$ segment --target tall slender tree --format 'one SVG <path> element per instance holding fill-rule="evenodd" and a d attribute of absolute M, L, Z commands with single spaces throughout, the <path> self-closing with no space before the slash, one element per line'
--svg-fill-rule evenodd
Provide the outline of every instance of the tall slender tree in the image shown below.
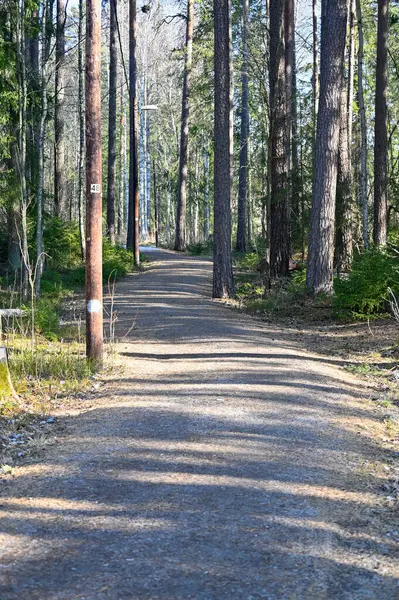
<path fill-rule="evenodd" d="M 231 205 L 230 184 L 231 180 L 230 139 L 230 79 L 231 73 L 230 62 L 231 58 L 230 47 L 230 17 L 231 7 L 230 0 L 214 0 L 214 75 L 215 93 L 214 102 L 214 253 L 213 276 L 213 298 L 231 297 L 234 293 L 231 247 L 232 226 L 231 221 Z"/>
<path fill-rule="evenodd" d="M 384 246 L 387 241 L 388 213 L 388 186 L 387 163 L 388 141 L 387 116 L 388 61 L 388 10 L 389 0 L 378 0 L 377 58 L 376 67 L 375 110 L 374 151 L 374 217 L 373 240 L 375 245 Z"/>
<path fill-rule="evenodd" d="M 340 128 L 340 108 L 341 110 L 344 60 L 347 23 L 347 0 L 323 0 L 322 8 L 321 60 L 320 83 L 320 96 L 318 113 L 312 195 L 311 227 L 309 240 L 307 284 L 311 291 L 316 294 L 322 292 L 332 292 L 333 273 L 335 206 Z"/>
<path fill-rule="evenodd" d="M 36 200 L 36 211 L 37 215 L 36 228 L 36 247 L 37 259 L 35 283 L 35 294 L 37 298 L 41 295 L 41 280 L 43 265 L 43 205 L 44 183 L 44 155 L 45 129 L 48 109 L 47 94 L 47 63 L 48 57 L 47 53 L 46 34 L 47 0 L 43 0 L 41 15 L 41 42 L 40 65 L 40 87 L 41 107 L 37 141 L 38 151 L 38 176 Z"/>
<path fill-rule="evenodd" d="M 65 37 L 66 15 L 66 0 L 57 0 L 56 48 L 55 55 L 55 112 L 54 116 L 55 132 L 54 154 L 55 160 L 54 187 L 56 214 L 62 218 L 66 218 L 68 211 L 68 203 L 66 185 L 65 154 L 65 89 L 66 77 L 65 54 Z"/>
<path fill-rule="evenodd" d="M 270 217 L 270 273 L 272 277 L 287 276 L 289 269 L 290 247 L 290 230 L 288 196 L 289 172 L 289 143 L 288 139 L 289 123 L 287 112 L 286 66 L 285 55 L 284 17 L 284 4 L 279 0 L 270 0 L 270 47 L 269 70 L 270 105 L 269 161 L 270 167 L 270 192 L 271 196 Z"/>
<path fill-rule="evenodd" d="M 79 154 L 78 177 L 78 206 L 79 224 L 80 240 L 82 260 L 85 260 L 85 246 L 86 248 L 85 235 L 84 206 L 84 172 L 85 150 L 85 95 L 84 66 L 83 29 L 84 11 L 83 0 L 79 0 L 78 42 L 78 107 L 79 129 Z"/>
<path fill-rule="evenodd" d="M 337 189 L 336 206 L 336 255 L 335 259 L 338 272 L 348 272 L 351 266 L 353 251 L 353 232 L 352 179 L 351 162 L 350 157 L 351 141 L 349 135 L 348 106 L 349 86 L 350 88 L 349 77 L 347 82 L 344 72 L 342 73 L 341 100 L 341 112 L 338 157 Z"/>
<path fill-rule="evenodd" d="M 110 0 L 110 37 L 109 50 L 110 54 L 109 73 L 109 107 L 108 130 L 108 171 L 107 194 L 107 234 L 112 244 L 115 244 L 115 226 L 116 182 L 116 149 L 117 115 L 117 37 L 117 0 Z"/>
<path fill-rule="evenodd" d="M 28 193 L 26 177 L 27 135 L 27 84 L 26 61 L 26 4 L 25 0 L 21 0 L 19 8 L 17 12 L 16 33 L 16 54 L 18 94 L 18 128 L 16 158 L 16 165 L 20 183 L 21 194 L 20 199 L 20 218 L 21 232 L 17 232 L 21 252 L 22 264 L 22 275 L 21 279 L 22 287 L 22 295 L 25 300 L 28 296 L 29 286 L 29 268 L 28 227 Z"/>
<path fill-rule="evenodd" d="M 313 94 L 312 92 L 313 110 L 313 118 L 314 140 L 315 145 L 316 133 L 317 115 L 318 111 L 319 93 L 319 45 L 318 28 L 317 5 L 317 0 L 312 0 L 312 12 L 313 34 L 313 63 L 312 84 Z"/>
<path fill-rule="evenodd" d="M 136 57 L 137 35 L 137 17 L 136 0 L 129 0 L 129 111 L 130 115 L 129 134 L 129 198 L 128 215 L 127 238 L 127 247 L 133 251 L 134 255 L 135 264 L 139 265 L 140 261 L 139 244 L 139 179 L 138 156 L 138 137 L 139 133 L 138 118 L 137 93 L 137 62 Z"/>
<path fill-rule="evenodd" d="M 246 226 L 247 216 L 247 199 L 248 191 L 247 187 L 248 171 L 248 147 L 249 125 L 249 100 L 248 77 L 248 39 L 249 17 L 249 0 L 243 0 L 242 47 L 242 64 L 241 83 L 242 87 L 241 104 L 241 122 L 240 145 L 239 175 L 238 196 L 237 227 L 236 251 L 245 252 L 247 244 Z"/>
<path fill-rule="evenodd" d="M 186 31 L 185 54 L 182 101 L 182 110 L 180 144 L 179 167 L 176 222 L 175 251 L 183 251 L 186 246 L 186 222 L 187 200 L 188 149 L 189 125 L 190 93 L 191 87 L 192 57 L 192 44 L 194 21 L 194 0 L 187 0 L 187 10 Z"/>
<path fill-rule="evenodd" d="M 362 15 L 361 0 L 356 0 L 356 8 L 358 32 L 358 69 L 357 73 L 358 83 L 358 93 L 360 124 L 360 200 L 362 212 L 362 226 L 363 244 L 366 249 L 369 245 L 368 220 L 368 184 L 367 161 L 368 150 L 367 135 L 367 125 L 365 101 L 363 77 L 364 43 L 364 39 Z"/>

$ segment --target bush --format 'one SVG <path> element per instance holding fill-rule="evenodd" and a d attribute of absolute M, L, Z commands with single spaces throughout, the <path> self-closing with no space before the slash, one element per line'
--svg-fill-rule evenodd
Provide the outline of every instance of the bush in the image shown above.
<path fill-rule="evenodd" d="M 349 313 L 356 319 L 367 319 L 375 315 L 380 315 L 388 310 L 388 286 L 392 289 L 395 294 L 399 293 L 399 278 L 398 273 L 399 261 L 386 250 L 374 249 L 365 251 L 355 257 L 352 270 L 347 279 L 336 279 L 334 285 L 335 296 L 333 301 L 336 311 L 342 315 Z"/>
<path fill-rule="evenodd" d="M 190 244 L 187 248 L 187 250 L 189 254 L 194 256 L 207 255 L 211 255 L 213 251 L 213 245 L 211 241 L 203 243 L 199 242 L 198 243 Z"/>
<path fill-rule="evenodd" d="M 110 277 L 113 279 L 118 279 L 135 270 L 134 260 L 134 256 L 132 252 L 120 246 L 112 246 L 108 239 L 109 238 L 104 238 L 103 245 L 103 276 L 105 283 Z"/>
<path fill-rule="evenodd" d="M 63 221 L 58 218 L 54 217 L 46 221 L 43 236 L 44 245 L 45 251 L 48 256 L 47 263 L 50 268 L 54 270 L 76 268 L 82 263 L 79 228 L 76 223 Z"/>
<path fill-rule="evenodd" d="M 257 253 L 235 253 L 233 261 L 234 265 L 237 269 L 242 270 L 256 271 L 258 268 L 261 261 L 264 257 Z"/>

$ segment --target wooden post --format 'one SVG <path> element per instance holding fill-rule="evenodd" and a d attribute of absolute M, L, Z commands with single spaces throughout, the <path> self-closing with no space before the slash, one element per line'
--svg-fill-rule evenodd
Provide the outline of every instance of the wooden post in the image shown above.
<path fill-rule="evenodd" d="M 101 106 L 100 83 L 101 51 L 101 0 L 86 0 L 86 74 L 85 93 L 86 101 L 86 348 L 87 358 L 101 366 L 103 355 L 103 304 L 102 281 L 102 175 L 101 136 Z"/>

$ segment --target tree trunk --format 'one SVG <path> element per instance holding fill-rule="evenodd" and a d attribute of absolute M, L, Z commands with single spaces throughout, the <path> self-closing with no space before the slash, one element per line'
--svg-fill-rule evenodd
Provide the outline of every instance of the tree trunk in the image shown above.
<path fill-rule="evenodd" d="M 318 31 L 317 8 L 317 0 L 312 0 L 313 40 L 313 74 L 312 78 L 313 100 L 313 116 L 314 146 L 316 139 L 316 133 L 317 119 L 319 96 L 319 50 Z"/>
<path fill-rule="evenodd" d="M 349 153 L 349 165 L 352 170 L 352 142 L 353 120 L 354 81 L 355 63 L 355 22 L 356 0 L 349 0 L 349 51 L 348 74 L 348 83 L 347 106 L 348 135 Z"/>
<path fill-rule="evenodd" d="M 270 211 L 270 275 L 274 278 L 288 275 L 289 269 L 290 247 L 290 233 L 288 195 L 289 145 L 287 111 L 284 26 L 284 7 L 281 0 L 270 0 L 270 48 L 269 71 L 270 103 L 270 139 L 269 143 L 270 157 L 271 204 Z"/>
<path fill-rule="evenodd" d="M 238 196 L 237 219 L 237 229 L 236 250 L 240 252 L 245 252 L 247 244 L 246 233 L 247 193 L 248 165 L 248 147 L 249 125 L 249 108 L 248 103 L 249 99 L 248 80 L 248 52 L 249 0 L 243 0 L 243 17 L 242 40 L 242 73 L 241 77 L 242 85 L 241 122 L 240 147 L 239 177 Z"/>
<path fill-rule="evenodd" d="M 129 184 L 129 210 L 127 236 L 127 247 L 134 252 L 135 265 L 139 265 L 140 261 L 139 244 L 139 181 L 138 158 L 138 119 L 137 96 L 137 65 L 136 56 L 137 34 L 136 7 L 136 0 L 129 0 L 129 77 L 130 81 L 129 100 L 130 121 L 129 134 L 130 153 L 129 156 L 130 165 Z"/>
<path fill-rule="evenodd" d="M 234 295 L 231 247 L 231 201 L 230 184 L 231 180 L 230 139 L 230 77 L 231 73 L 230 66 L 231 59 L 230 48 L 230 15 L 231 7 L 230 0 L 214 0 L 214 80 L 215 86 L 214 111 L 214 253 L 213 276 L 213 298 L 230 297 Z"/>
<path fill-rule="evenodd" d="M 335 260 L 338 273 L 345 273 L 350 270 L 353 256 L 353 216 L 352 193 L 352 177 L 350 155 L 351 141 L 349 136 L 348 99 L 351 85 L 350 81 L 346 82 L 344 71 L 342 77 L 341 107 L 340 128 L 338 158 L 338 172 L 336 206 L 336 237 Z M 348 76 L 351 72 L 349 68 Z"/>
<path fill-rule="evenodd" d="M 184 251 L 186 246 L 186 222 L 187 192 L 188 152 L 189 120 L 190 97 L 192 62 L 192 43 L 194 20 L 194 0 L 187 0 L 187 17 L 186 34 L 185 59 L 182 101 L 182 114 L 180 144 L 179 171 L 177 203 L 175 250 L 180 251 Z"/>
<path fill-rule="evenodd" d="M 205 243 L 209 242 L 210 232 L 210 215 L 209 192 L 209 170 L 210 172 L 209 163 L 209 155 L 205 135 L 204 137 L 203 161 L 204 167 L 204 239 Z"/>
<path fill-rule="evenodd" d="M 38 132 L 37 146 L 38 156 L 38 176 L 36 202 L 37 223 L 36 224 L 36 246 L 37 260 L 35 272 L 35 294 L 36 298 L 40 298 L 41 286 L 41 279 L 43 267 L 43 200 L 44 178 L 44 155 L 45 127 L 47 116 L 47 64 L 46 45 L 42 42 L 41 49 L 40 89 L 41 95 L 41 111 Z M 41 30 L 42 40 L 45 40 L 46 30 L 46 21 L 47 5 L 46 0 L 44 0 L 42 11 L 41 24 Z"/>
<path fill-rule="evenodd" d="M 26 58 L 26 45 L 25 30 L 26 8 L 25 0 L 21 0 L 18 14 L 17 29 L 17 63 L 18 97 L 18 171 L 20 182 L 21 193 L 20 208 L 20 216 L 21 232 L 18 234 L 22 260 L 22 296 L 25 301 L 27 299 L 29 290 L 29 272 L 30 268 L 28 247 L 27 228 L 27 216 L 28 196 L 26 178 L 26 160 L 27 138 L 27 95 Z"/>
<path fill-rule="evenodd" d="M 307 278 L 307 285 L 314 294 L 322 292 L 331 293 L 333 282 L 334 233 L 335 217 L 335 202 L 337 182 L 337 171 L 340 130 L 340 114 L 345 47 L 347 20 L 347 0 L 338 0 L 334 2 L 323 0 L 322 7 L 321 65 L 320 96 L 318 114 L 312 196 L 311 225 L 309 241 Z"/>
<path fill-rule="evenodd" d="M 110 43 L 109 47 L 110 55 L 109 78 L 109 109 L 108 132 L 108 170 L 107 193 L 107 233 L 110 240 L 111 244 L 115 244 L 115 213 L 116 183 L 115 179 L 116 167 L 116 137 L 117 125 L 116 121 L 117 115 L 117 42 L 116 38 L 117 30 L 117 0 L 110 0 Z"/>
<path fill-rule="evenodd" d="M 154 213 L 155 235 L 155 242 L 157 248 L 159 245 L 159 239 L 160 219 L 158 199 L 157 189 L 156 168 L 155 158 L 153 161 L 153 184 L 154 206 Z"/>
<path fill-rule="evenodd" d="M 296 55 L 295 24 L 295 0 L 290 0 L 293 2 L 292 13 L 293 17 L 292 30 L 292 70 L 291 93 L 291 127 L 292 135 L 291 150 L 292 158 L 291 181 L 291 187 L 292 191 L 291 198 L 291 219 L 293 232 L 292 236 L 296 241 L 300 239 L 300 193 L 301 189 L 300 182 L 299 143 L 298 136 L 298 118 L 297 95 L 297 78 Z"/>
<path fill-rule="evenodd" d="M 356 0 L 356 6 L 358 26 L 358 97 L 359 103 L 360 125 L 361 148 L 360 153 L 360 193 L 361 199 L 360 203 L 362 208 L 362 220 L 363 242 L 364 247 L 368 248 L 369 244 L 368 223 L 368 203 L 367 190 L 368 186 L 367 159 L 368 150 L 367 141 L 367 124 L 363 84 L 363 69 L 364 47 L 364 41 L 362 15 L 361 4 L 361 0 Z"/>
<path fill-rule="evenodd" d="M 65 166 L 65 80 L 66 76 L 65 69 L 65 35 L 66 13 L 66 0 L 57 0 L 57 15 L 55 65 L 55 111 L 54 115 L 55 123 L 55 161 L 54 186 L 56 214 L 61 218 L 67 218 L 68 204 L 66 185 Z"/>
<path fill-rule="evenodd" d="M 79 225 L 81 252 L 83 262 L 85 259 L 85 250 L 86 246 L 85 233 L 85 224 L 84 215 L 85 211 L 84 190 L 84 172 L 85 150 L 85 108 L 84 73 L 83 48 L 83 31 L 84 9 L 83 4 L 84 0 L 79 0 L 78 44 L 78 100 L 79 122 L 79 156 L 78 179 L 78 199 Z"/>
<path fill-rule="evenodd" d="M 120 111 L 120 130 L 119 135 L 120 141 L 119 164 L 119 198 L 118 203 L 117 226 L 117 233 L 119 237 L 122 235 L 123 223 L 125 188 L 124 190 L 125 175 L 124 177 L 126 156 L 125 157 L 126 147 L 126 142 L 125 104 L 125 85 L 124 74 L 122 71 L 121 80 Z"/>
<path fill-rule="evenodd" d="M 387 95 L 388 73 L 388 6 L 389 0 L 378 0 L 378 22 L 377 45 L 376 82 L 375 107 L 374 165 L 374 221 L 373 236 L 374 244 L 378 246 L 384 246 L 387 242 L 388 208 L 387 186 L 388 188 L 387 165 L 388 135 L 387 128 Z"/>
<path fill-rule="evenodd" d="M 146 219 L 148 235 L 149 235 L 151 239 L 152 232 L 151 221 L 151 164 L 150 141 L 150 118 L 147 114 L 145 133 L 146 141 L 146 156 L 145 154 L 146 167 L 145 171 L 146 177 L 146 212 Z"/>

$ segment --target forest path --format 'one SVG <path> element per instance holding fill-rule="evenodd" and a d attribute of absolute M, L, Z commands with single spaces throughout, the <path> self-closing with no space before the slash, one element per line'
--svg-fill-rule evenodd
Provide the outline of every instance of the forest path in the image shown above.
<path fill-rule="evenodd" d="M 334 360 L 306 353 L 284 332 L 252 320 L 210 299 L 211 262 L 164 251 L 149 253 L 154 260 L 144 274 L 128 277 L 117 287 L 118 335 L 129 334 L 119 345 L 123 373 L 109 379 L 103 392 L 88 411 L 67 418 L 63 443 L 46 451 L 43 462 L 19 468 L 15 480 L 2 484 L 0 546 L 0 600 L 136 600 L 221 600 L 398 599 L 398 550 L 390 512 L 382 506 L 380 493 L 383 453 L 367 433 L 377 419 L 364 398 L 367 393 L 354 378 L 334 366 Z"/>

